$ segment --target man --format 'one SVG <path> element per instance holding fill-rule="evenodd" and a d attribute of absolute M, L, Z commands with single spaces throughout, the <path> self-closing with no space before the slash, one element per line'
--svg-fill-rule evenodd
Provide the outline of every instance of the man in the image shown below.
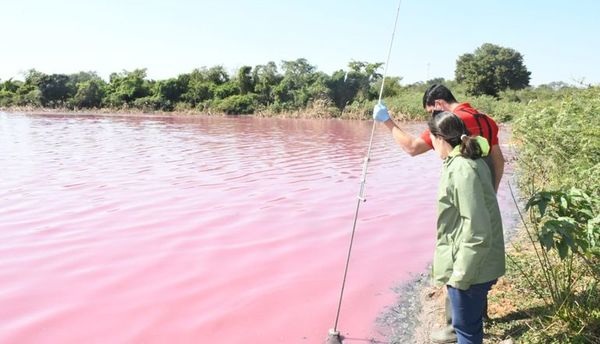
<path fill-rule="evenodd" d="M 459 103 L 448 88 L 440 84 L 434 84 L 425 91 L 423 98 L 423 108 L 433 116 L 445 111 L 452 112 L 462 119 L 471 134 L 483 136 L 487 140 L 491 147 L 489 155 L 484 158 L 491 171 L 494 189 L 497 193 L 504 169 L 504 158 L 498 142 L 498 127 L 494 120 L 476 110 L 467 103 Z M 413 156 L 427 152 L 433 148 L 429 130 L 425 130 L 419 137 L 415 137 L 403 130 L 392 121 L 385 106 L 381 103 L 374 106 L 373 117 L 376 121 L 384 123 L 391 131 L 394 138 L 404 151 Z M 446 326 L 440 330 L 432 332 L 431 339 L 434 343 L 453 343 L 457 341 L 456 334 L 452 325 L 452 318 L 450 301 L 447 295 L 445 305 Z"/>
<path fill-rule="evenodd" d="M 497 193 L 504 169 L 504 158 L 498 143 L 498 127 L 495 121 L 488 116 L 479 112 L 468 103 L 459 103 L 448 88 L 440 84 L 434 84 L 425 91 L 423 98 L 423 108 L 433 116 L 439 113 L 445 111 L 453 112 L 464 121 L 468 129 L 472 135 L 479 135 L 485 137 L 489 142 L 491 149 L 486 162 L 490 167 L 494 181 L 494 187 Z M 429 130 L 425 130 L 419 137 L 415 137 L 403 130 L 392 121 L 387 112 L 387 108 L 382 104 L 376 104 L 373 115 L 375 120 L 382 122 L 390 129 L 395 140 L 401 147 L 406 152 L 412 156 L 414 156 L 427 152 L 433 148 L 429 134 Z"/>

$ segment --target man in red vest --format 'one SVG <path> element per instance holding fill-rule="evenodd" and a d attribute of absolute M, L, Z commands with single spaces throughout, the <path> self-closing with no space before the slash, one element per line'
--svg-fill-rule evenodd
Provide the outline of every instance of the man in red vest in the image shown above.
<path fill-rule="evenodd" d="M 434 84 L 425 91 L 423 98 L 423 108 L 433 116 L 445 111 L 452 112 L 463 120 L 471 135 L 478 135 L 486 138 L 491 147 L 489 155 L 484 158 L 490 169 L 496 193 L 504 170 L 504 158 L 498 142 L 498 127 L 495 121 L 488 116 L 479 112 L 467 103 L 459 103 L 448 88 L 440 84 Z M 373 117 L 376 121 L 384 123 L 391 131 L 394 138 L 404 151 L 413 156 L 421 154 L 433 149 L 429 130 L 425 130 L 420 136 L 416 137 L 403 130 L 390 119 L 386 106 L 380 103 L 374 107 Z M 431 333 L 431 340 L 435 343 L 453 343 L 457 341 L 456 334 L 452 325 L 452 318 L 450 302 L 446 296 L 445 312 L 446 326 L 439 330 Z"/>
<path fill-rule="evenodd" d="M 468 103 L 459 103 L 448 88 L 440 84 L 434 84 L 425 91 L 423 98 L 423 108 L 433 116 L 439 113 L 445 111 L 453 112 L 464 121 L 468 129 L 472 135 L 479 135 L 485 137 L 488 141 L 491 148 L 489 156 L 486 158 L 486 162 L 490 168 L 494 182 L 494 187 L 497 193 L 504 169 L 504 158 L 498 142 L 498 127 L 495 121 L 488 116 L 479 112 Z M 403 130 L 390 119 L 386 106 L 381 103 L 374 107 L 373 117 L 376 121 L 384 123 L 391 131 L 394 138 L 404 151 L 413 156 L 421 154 L 433 149 L 428 130 L 425 130 L 420 136 L 416 137 Z"/>

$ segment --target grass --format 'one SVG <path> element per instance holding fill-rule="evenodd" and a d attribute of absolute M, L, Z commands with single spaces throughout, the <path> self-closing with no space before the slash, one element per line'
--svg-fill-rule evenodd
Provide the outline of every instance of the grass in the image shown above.
<path fill-rule="evenodd" d="M 541 270 L 535 265 L 536 257 L 533 248 L 529 243 L 524 230 L 514 239 L 515 244 L 506 252 L 509 256 L 506 275 L 494 287 L 490 293 L 488 311 L 491 320 L 486 323 L 486 343 L 498 343 L 511 337 L 517 343 L 600 343 L 600 296 L 597 289 L 579 288 L 573 296 L 577 305 L 570 314 L 562 314 L 555 312 L 555 307 L 547 302 L 547 298 L 542 298 L 523 277 L 523 272 L 530 274 L 531 279 L 538 282 L 542 282 Z M 588 276 L 581 281 L 583 286 L 598 283 L 592 277 Z"/>
<path fill-rule="evenodd" d="M 592 201 L 589 207 L 565 198 L 554 204 L 554 210 L 548 213 L 549 204 L 545 214 L 536 213 L 523 220 L 523 226 L 508 252 L 507 273 L 502 282 L 490 292 L 489 303 L 491 320 L 486 326 L 488 342 L 495 343 L 511 337 L 516 343 L 600 343 L 600 299 L 598 273 L 600 262 L 600 217 L 597 206 L 600 202 L 600 115 L 600 87 L 593 87 L 583 90 L 568 90 L 555 99 L 537 99 L 529 102 L 522 112 L 513 122 L 513 133 L 518 152 L 517 167 L 521 193 L 529 198 L 540 193 L 562 194 L 575 187 L 586 191 Z"/>

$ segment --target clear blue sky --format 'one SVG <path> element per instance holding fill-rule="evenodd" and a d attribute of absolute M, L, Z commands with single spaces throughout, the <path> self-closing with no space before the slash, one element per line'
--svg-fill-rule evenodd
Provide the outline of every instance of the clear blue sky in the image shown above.
<path fill-rule="evenodd" d="M 46 73 L 71 73 L 79 71 L 95 71 L 106 80 L 110 73 L 147 67 L 149 78 L 164 79 L 204 66 L 222 65 L 231 72 L 243 65 L 255 65 L 303 57 L 326 73 L 345 68 L 350 60 L 385 62 L 398 0 L 253 0 L 196 0 L 106 0 L 102 1 L 62 0 L 0 0 L 0 21 L 3 31 L 0 67 L 0 79 L 22 78 L 22 72 L 34 68 Z M 553 81 L 600 83 L 600 1 L 478 0 L 403 0 L 397 32 L 389 68 L 389 75 L 403 76 L 403 84 L 438 77 L 454 79 L 455 59 L 487 42 L 515 49 L 524 55 L 524 62 L 531 73 L 531 84 L 536 85 Z"/>

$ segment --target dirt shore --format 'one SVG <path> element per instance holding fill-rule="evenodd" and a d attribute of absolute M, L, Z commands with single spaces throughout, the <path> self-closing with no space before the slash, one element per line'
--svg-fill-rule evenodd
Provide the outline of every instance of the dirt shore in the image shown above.
<path fill-rule="evenodd" d="M 398 300 L 394 305 L 389 307 L 378 320 L 379 325 L 385 329 L 386 335 L 390 340 L 390 343 L 405 343 L 426 344 L 430 343 L 429 338 L 432 331 L 441 326 L 443 322 L 444 293 L 443 288 L 431 285 L 431 276 L 427 273 L 422 273 L 394 289 L 395 292 L 398 296 Z"/>
<path fill-rule="evenodd" d="M 79 109 L 57 108 L 17 107 L 10 107 L 8 108 L 0 108 L 0 112 L 30 114 L 65 115 L 94 116 L 109 116 L 113 117 L 120 116 L 151 117 L 182 117 L 205 116 L 229 116 L 242 117 L 246 116 L 264 118 L 286 118 L 309 119 L 371 119 L 370 115 L 361 111 L 343 111 L 327 108 L 315 107 L 299 110 L 279 112 L 265 111 L 258 111 L 253 114 L 245 115 L 233 115 L 220 112 L 191 110 L 173 111 L 159 111 L 155 110 L 149 111 L 134 108 L 124 109 L 112 109 L 108 108 L 77 110 Z"/>

